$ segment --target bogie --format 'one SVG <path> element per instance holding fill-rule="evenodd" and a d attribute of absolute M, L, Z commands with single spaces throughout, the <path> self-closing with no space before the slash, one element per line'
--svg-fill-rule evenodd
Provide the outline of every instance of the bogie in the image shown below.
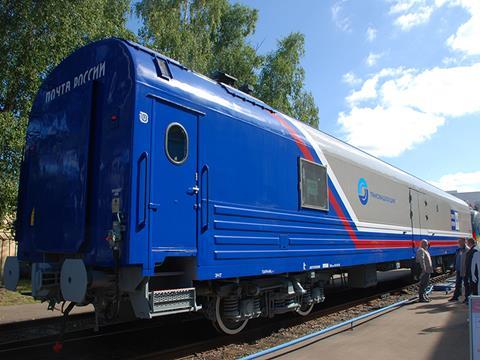
<path fill-rule="evenodd" d="M 206 293 L 210 292 L 211 296 L 203 298 L 203 311 L 206 317 L 212 321 L 216 329 L 222 333 L 230 335 L 234 335 L 243 330 L 250 319 L 261 317 L 271 318 L 276 315 L 291 312 L 296 312 L 302 316 L 308 315 L 312 310 L 315 304 L 324 301 L 323 288 L 323 279 L 329 276 L 315 276 L 314 272 L 287 277 L 251 279 L 234 283 L 219 283 L 211 289 L 205 289 L 200 293 Z"/>

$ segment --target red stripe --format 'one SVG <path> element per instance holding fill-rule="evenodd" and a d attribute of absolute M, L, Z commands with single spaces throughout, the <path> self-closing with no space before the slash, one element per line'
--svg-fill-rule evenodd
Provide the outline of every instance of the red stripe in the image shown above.
<path fill-rule="evenodd" d="M 354 243 L 355 247 L 358 248 L 362 248 L 356 235 L 355 232 L 352 227 L 349 220 L 346 217 L 341 207 L 337 201 L 334 195 L 332 190 L 329 188 L 329 192 L 328 192 L 330 204 L 332 205 L 334 210 L 341 221 L 348 234 Z"/>
<path fill-rule="evenodd" d="M 364 239 L 358 240 L 358 238 L 356 244 L 360 249 L 381 248 L 412 248 L 412 240 L 368 240 Z M 431 241 L 430 244 L 433 247 L 442 247 L 455 246 L 459 243 L 456 241 L 444 241 L 440 240 L 438 241 Z M 415 241 L 415 243 L 417 246 L 419 242 Z"/>
<path fill-rule="evenodd" d="M 329 189 L 329 201 L 337 215 L 340 219 L 349 236 L 353 241 L 355 248 L 362 249 L 367 249 L 383 247 L 384 248 L 411 248 L 412 244 L 412 240 L 359 240 L 356 235 L 355 232 L 330 188 Z M 297 133 L 296 129 L 283 119 L 276 113 L 269 112 L 289 133 L 294 140 L 306 160 L 315 161 L 309 149 L 301 137 Z M 457 244 L 457 241 L 431 241 L 430 245 L 435 247 L 442 246 L 453 246 Z M 415 246 L 419 246 L 419 242 L 415 241 Z"/>
<path fill-rule="evenodd" d="M 289 133 L 294 140 L 297 145 L 305 158 L 311 161 L 315 160 L 314 159 L 310 151 L 303 140 L 299 137 L 296 131 L 290 124 L 275 113 L 269 112 L 274 118 L 278 120 L 283 127 L 286 128 Z M 337 201 L 331 189 L 329 187 L 329 199 L 335 211 L 340 219 L 348 234 L 354 243 L 356 248 L 362 248 L 362 246 L 357 246 L 358 240 L 352 227 L 349 221 L 346 217 L 340 206 Z"/>
<path fill-rule="evenodd" d="M 305 158 L 311 161 L 315 160 L 314 159 L 310 151 L 303 140 L 299 137 L 296 131 L 290 124 L 275 113 L 274 113 L 268 112 L 281 123 L 281 125 L 285 127 L 299 148 Z"/>
<path fill-rule="evenodd" d="M 428 240 L 430 246 L 438 247 L 439 246 L 457 246 L 458 244 L 458 239 L 456 240 Z M 415 247 L 419 247 L 421 242 L 421 240 L 416 240 L 414 241 Z"/>

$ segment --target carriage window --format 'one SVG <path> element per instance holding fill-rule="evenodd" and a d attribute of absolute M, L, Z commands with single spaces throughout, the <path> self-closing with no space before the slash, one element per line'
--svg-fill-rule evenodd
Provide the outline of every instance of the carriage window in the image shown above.
<path fill-rule="evenodd" d="M 300 191 L 301 207 L 306 208 L 310 208 L 320 210 L 329 210 L 328 198 L 327 170 L 325 166 L 300 158 L 299 164 L 300 180 Z"/>
<path fill-rule="evenodd" d="M 167 157 L 168 157 L 170 161 L 176 164 L 181 164 L 187 160 L 188 154 L 188 136 L 186 131 L 184 127 L 177 123 L 171 123 L 168 127 L 166 131 L 166 142 L 165 144 Z"/>

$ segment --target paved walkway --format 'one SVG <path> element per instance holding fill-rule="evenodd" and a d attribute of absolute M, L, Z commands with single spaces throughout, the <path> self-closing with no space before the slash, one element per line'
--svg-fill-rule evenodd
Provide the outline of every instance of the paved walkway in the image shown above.
<path fill-rule="evenodd" d="M 377 360 L 395 359 L 434 360 L 465 360 L 469 359 L 468 310 L 468 306 L 460 302 L 447 302 L 452 294 L 432 293 L 432 303 L 416 303 L 408 305 L 359 326 L 352 331 L 348 330 L 323 339 L 280 357 L 282 359 L 326 359 L 331 360 L 360 359 Z"/>
<path fill-rule="evenodd" d="M 0 324 L 42 319 L 43 318 L 58 317 L 63 316 L 59 310 L 51 311 L 47 310 L 48 303 L 44 303 L 42 304 L 28 304 L 20 305 L 0 306 Z M 72 310 L 71 314 L 76 314 L 93 311 L 93 306 L 89 305 L 84 307 L 76 307 Z M 56 308 L 60 309 L 60 305 L 56 305 Z"/>

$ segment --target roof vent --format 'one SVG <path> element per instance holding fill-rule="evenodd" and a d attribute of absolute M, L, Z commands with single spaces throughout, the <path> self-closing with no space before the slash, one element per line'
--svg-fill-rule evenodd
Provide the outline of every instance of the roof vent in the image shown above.
<path fill-rule="evenodd" d="M 253 89 L 254 90 L 252 85 L 248 84 L 244 84 L 238 89 L 241 91 L 247 94 L 249 94 L 253 93 Z"/>
<path fill-rule="evenodd" d="M 168 80 L 172 78 L 172 75 L 169 68 L 168 64 L 166 60 L 161 58 L 155 57 L 154 59 L 155 67 L 157 72 L 157 76 L 165 79 Z"/>
<path fill-rule="evenodd" d="M 215 71 L 211 76 L 213 80 L 222 83 L 232 86 L 234 86 L 236 81 L 238 79 L 230 75 L 220 71 Z"/>

